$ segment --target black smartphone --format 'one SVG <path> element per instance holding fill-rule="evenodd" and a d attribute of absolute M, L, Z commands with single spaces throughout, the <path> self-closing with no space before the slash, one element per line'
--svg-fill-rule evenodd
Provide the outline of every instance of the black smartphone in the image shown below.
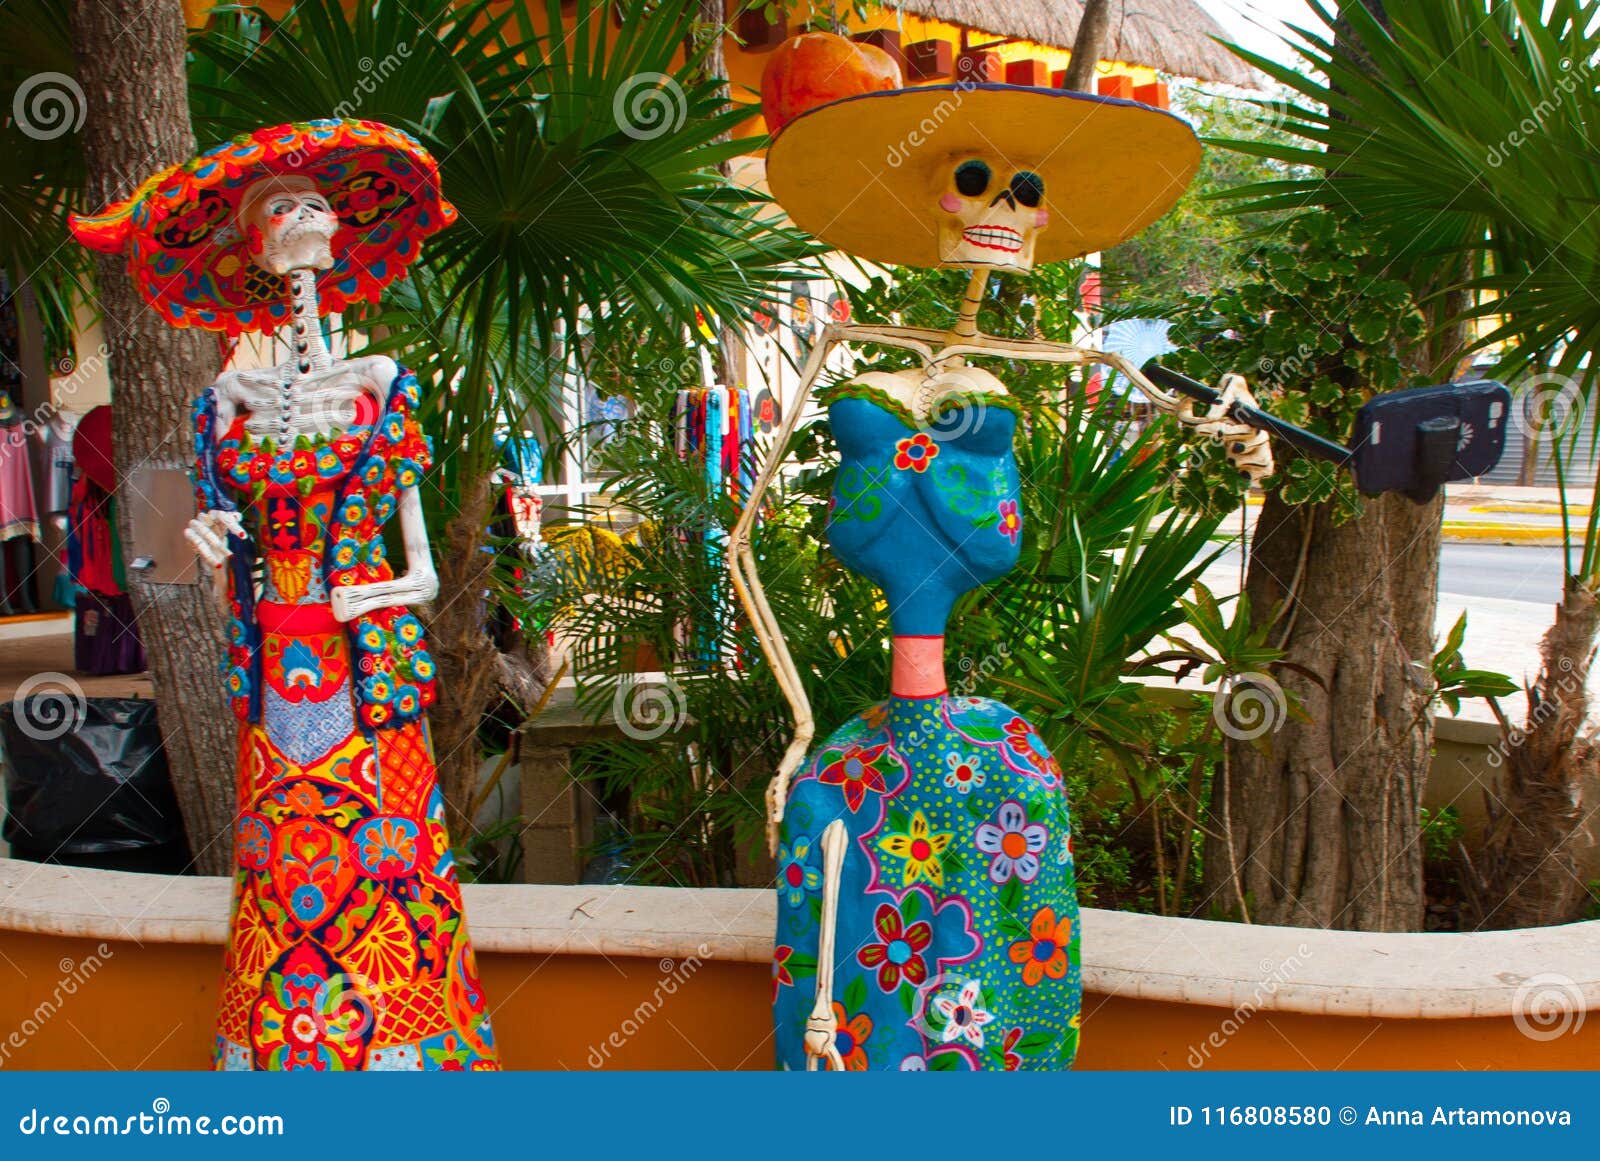
<path fill-rule="evenodd" d="M 1351 441 L 1351 462 L 1359 489 L 1369 495 L 1398 491 L 1419 502 L 1429 500 L 1443 484 L 1482 476 L 1495 468 L 1504 450 L 1512 396 L 1504 384 L 1491 380 L 1474 380 L 1403 390 L 1373 397 L 1360 410 Z"/>

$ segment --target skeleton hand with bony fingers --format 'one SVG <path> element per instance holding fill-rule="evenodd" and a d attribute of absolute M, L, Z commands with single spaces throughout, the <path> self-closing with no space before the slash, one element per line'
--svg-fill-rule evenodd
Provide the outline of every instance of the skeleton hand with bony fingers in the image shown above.
<path fill-rule="evenodd" d="M 213 509 L 195 516 L 187 525 L 184 536 L 208 565 L 219 567 L 226 563 L 232 551 L 228 543 L 229 534 L 245 537 L 239 513 Z"/>
<path fill-rule="evenodd" d="M 1203 413 L 1196 412 L 1196 402 L 1187 399 L 1174 414 L 1179 422 L 1222 444 L 1225 454 L 1234 467 L 1249 477 L 1252 484 L 1256 484 L 1273 473 L 1275 466 L 1268 433 L 1232 418 L 1232 410 L 1237 404 L 1253 408 L 1257 405 L 1242 376 L 1231 373 L 1223 376 L 1219 401 Z"/>

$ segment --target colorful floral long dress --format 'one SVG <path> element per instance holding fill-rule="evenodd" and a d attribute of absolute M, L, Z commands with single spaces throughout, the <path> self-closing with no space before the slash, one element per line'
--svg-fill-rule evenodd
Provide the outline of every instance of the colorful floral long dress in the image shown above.
<path fill-rule="evenodd" d="M 434 669 L 419 622 L 402 608 L 388 608 L 341 625 L 329 607 L 329 587 L 391 579 L 381 530 L 396 510 L 399 490 L 414 486 L 428 465 L 428 445 L 411 416 L 417 401 L 415 377 L 401 374 L 381 415 L 372 403 L 346 433 L 278 448 L 251 440 L 238 419 L 227 432 L 215 432 L 215 400 L 208 391 L 195 410 L 200 507 L 244 510 L 249 543 L 233 538 L 228 684 L 239 728 L 235 885 L 214 1059 L 218 1069 L 493 1069 L 499 1067 L 455 874 L 424 711 L 434 698 Z"/>
<path fill-rule="evenodd" d="M 1054 1069 L 1070 1067 L 1077 1048 L 1081 993 L 1078 921 L 1068 811 L 1059 768 L 1030 724 L 999 701 L 945 695 L 923 698 L 894 697 L 851 720 L 816 748 L 791 785 L 779 854 L 774 996 L 779 1067 L 804 1068 L 804 1029 L 813 1004 L 823 888 L 821 833 L 841 818 L 849 835 L 838 904 L 832 1001 L 838 1028 L 836 1045 L 847 1069 Z M 1012 446 L 1017 418 L 1007 398 L 951 402 L 958 412 L 946 435 L 920 430 L 894 399 L 870 388 L 850 384 L 831 393 L 830 420 L 842 456 L 829 523 L 830 543 L 842 561 L 883 586 L 897 636 L 941 636 L 955 598 L 1012 568 L 1019 552 L 1018 480 Z"/>

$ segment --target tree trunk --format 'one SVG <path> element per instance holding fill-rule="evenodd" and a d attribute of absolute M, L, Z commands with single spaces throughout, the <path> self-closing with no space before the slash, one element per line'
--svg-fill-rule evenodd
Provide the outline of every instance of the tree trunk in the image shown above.
<path fill-rule="evenodd" d="M 1318 682 L 1286 668 L 1282 685 L 1300 699 L 1309 721 L 1288 720 L 1255 743 L 1235 740 L 1214 792 L 1206 864 L 1211 898 L 1255 923 L 1375 930 L 1419 930 L 1424 910 L 1419 815 L 1432 744 L 1428 686 L 1411 664 L 1431 661 L 1441 500 L 1419 507 L 1395 496 L 1372 501 L 1361 518 L 1334 527 L 1329 505 L 1291 507 L 1269 491 L 1252 545 L 1246 590 L 1259 617 L 1283 609 L 1271 640 Z"/>
<path fill-rule="evenodd" d="M 1257 623 L 1278 615 L 1271 642 L 1318 681 L 1284 668 L 1283 688 L 1299 696 L 1308 721 L 1289 720 L 1255 743 L 1235 739 L 1213 793 L 1206 851 L 1207 884 L 1212 900 L 1256 923 L 1400 931 L 1421 929 L 1425 908 L 1420 813 L 1433 747 L 1431 688 L 1443 497 L 1421 506 L 1394 494 L 1367 502 L 1361 517 L 1335 527 L 1329 504 L 1290 507 L 1273 491 L 1267 494 L 1251 549 L 1246 588 Z M 1460 327 L 1433 326 L 1426 345 L 1398 352 L 1413 372 L 1454 365 L 1467 335 Z M 1454 317 L 1464 304 L 1457 293 L 1433 301 L 1432 324 Z M 1358 49 L 1344 20 L 1335 20 L 1334 34 L 1345 48 Z M 1382 0 L 1358 0 L 1376 19 L 1388 24 Z M 1432 287 L 1417 287 L 1417 301 L 1428 301 Z"/>
<path fill-rule="evenodd" d="M 194 152 L 185 78 L 186 29 L 180 0 L 132 6 L 103 4 L 102 0 L 72 0 L 72 22 L 78 76 L 87 103 L 82 135 L 90 203 L 97 205 L 128 194 L 156 169 L 188 159 Z M 223 875 L 231 871 L 236 729 L 217 670 L 225 642 L 218 605 L 201 585 L 148 585 L 130 570 L 127 583 L 155 686 L 166 753 L 198 872 Z M 208 333 L 169 327 L 136 291 L 122 256 L 99 255 L 97 261 L 98 304 L 103 312 L 114 401 L 115 458 L 119 479 L 126 483 L 138 468 L 189 468 L 192 459 L 189 414 L 190 402 L 216 377 L 220 362 L 216 341 Z M 133 545 L 126 502 L 117 506 L 123 546 Z M 172 513 L 170 519 L 188 521 L 190 511 Z"/>
<path fill-rule="evenodd" d="M 1498 791 L 1484 790 L 1488 820 L 1483 851 L 1469 863 L 1476 927 L 1523 928 L 1575 922 L 1582 918 L 1590 899 L 1581 870 L 1581 850 L 1593 843 L 1580 789 L 1600 763 L 1600 753 L 1585 726 L 1589 707 L 1587 680 L 1600 627 L 1600 605 L 1590 585 L 1569 575 L 1555 620 L 1541 644 L 1542 664 L 1538 679 L 1529 690 L 1529 715 L 1524 730 L 1506 729 L 1499 754 L 1503 755 L 1503 785 Z"/>
<path fill-rule="evenodd" d="M 479 725 L 498 691 L 499 653 L 486 628 L 485 590 L 489 587 L 495 556 L 483 551 L 483 530 L 490 521 L 494 498 L 487 475 L 472 481 L 462 480 L 461 510 L 450 517 L 437 559 L 441 593 L 428 620 L 429 649 L 438 664 L 438 697 L 429 714 L 429 724 L 446 812 L 446 824 L 453 843 L 461 847 L 473 833 L 468 810 L 476 790 L 480 762 Z"/>
<path fill-rule="evenodd" d="M 1069 90 L 1092 92 L 1096 66 L 1103 55 L 1113 22 L 1120 22 L 1123 14 L 1123 0 L 1085 0 L 1084 11 L 1080 21 L 1062 87 Z"/>

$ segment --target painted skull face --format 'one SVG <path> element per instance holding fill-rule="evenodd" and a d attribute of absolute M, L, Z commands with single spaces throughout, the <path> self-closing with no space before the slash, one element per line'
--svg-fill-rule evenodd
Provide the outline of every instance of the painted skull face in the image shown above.
<path fill-rule="evenodd" d="M 329 269 L 333 264 L 331 242 L 340 224 L 327 199 L 308 179 L 291 177 L 265 179 L 249 191 L 241 208 L 240 216 L 250 250 L 258 265 L 275 274 L 285 274 L 295 269 Z"/>
<path fill-rule="evenodd" d="M 994 267 L 1026 271 L 1032 268 L 1036 237 L 1049 222 L 1043 179 L 1032 171 L 1011 166 L 996 157 L 958 157 L 937 171 L 938 224 L 941 261 L 949 265 Z"/>

